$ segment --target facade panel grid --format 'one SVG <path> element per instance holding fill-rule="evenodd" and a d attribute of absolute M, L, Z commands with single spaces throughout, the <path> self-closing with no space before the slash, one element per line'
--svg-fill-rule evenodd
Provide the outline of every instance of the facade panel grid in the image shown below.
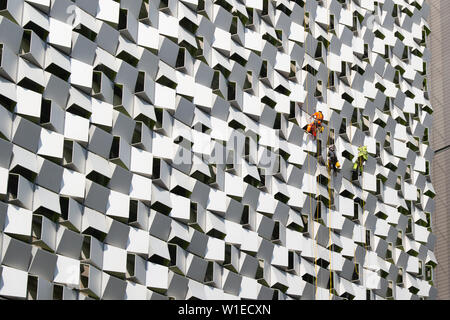
<path fill-rule="evenodd" d="M 321 1 L 251 0 L 172 0 L 164 1 L 120 0 L 68 1 L 4 0 L 0 10 L 0 297 L 16 299 L 293 299 L 435 299 L 437 294 L 433 281 L 436 259 L 434 255 L 436 238 L 431 228 L 435 192 L 429 175 L 433 152 L 429 145 L 432 111 L 426 79 L 430 56 L 427 44 L 429 4 L 422 0 L 325 0 Z M 323 130 L 315 139 L 306 130 L 315 112 L 323 113 Z M 340 168 L 336 173 L 327 170 L 328 147 L 334 144 Z M 368 149 L 360 175 L 353 169 L 363 146 Z"/>

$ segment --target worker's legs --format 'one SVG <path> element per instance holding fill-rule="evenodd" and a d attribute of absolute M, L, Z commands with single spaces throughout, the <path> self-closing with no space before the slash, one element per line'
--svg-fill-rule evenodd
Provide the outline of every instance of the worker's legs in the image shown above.
<path fill-rule="evenodd" d="M 352 178 L 353 180 L 357 180 L 359 175 L 360 170 L 359 167 L 359 163 L 355 169 L 354 167 L 352 174 Z"/>
<path fill-rule="evenodd" d="M 317 120 L 316 119 L 315 124 L 316 131 L 321 132 L 323 132 L 324 128 L 322 125 L 322 122 Z"/>
<path fill-rule="evenodd" d="M 359 176 L 362 176 L 363 172 L 363 161 L 364 161 L 361 157 L 359 160 L 359 168 L 358 172 Z"/>
<path fill-rule="evenodd" d="M 328 162 L 330 163 L 330 168 L 333 172 L 336 177 L 337 174 L 337 169 L 336 165 L 337 161 L 338 160 L 332 159 Z"/>
<path fill-rule="evenodd" d="M 308 125 L 307 128 L 307 133 L 311 133 L 315 139 L 316 135 L 316 125 L 315 127 L 314 123 L 312 123 Z"/>

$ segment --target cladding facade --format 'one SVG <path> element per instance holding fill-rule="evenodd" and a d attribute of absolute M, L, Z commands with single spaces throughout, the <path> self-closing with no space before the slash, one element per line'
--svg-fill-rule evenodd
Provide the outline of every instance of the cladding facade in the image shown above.
<path fill-rule="evenodd" d="M 434 299 L 437 290 L 432 286 L 435 237 L 429 225 L 435 202 L 428 169 L 434 153 L 427 144 L 432 111 L 426 85 L 426 71 L 429 4 L 422 0 L 325 0 L 319 1 L 219 0 L 142 1 L 138 0 L 9 0 L 1 2 L 0 34 L 0 298 L 27 299 Z M 304 130 L 317 110 L 324 114 L 323 130 L 316 141 Z M 341 168 L 334 176 L 326 168 L 327 146 L 334 143 Z M 361 176 L 351 173 L 360 146 L 367 146 L 368 156 Z"/>

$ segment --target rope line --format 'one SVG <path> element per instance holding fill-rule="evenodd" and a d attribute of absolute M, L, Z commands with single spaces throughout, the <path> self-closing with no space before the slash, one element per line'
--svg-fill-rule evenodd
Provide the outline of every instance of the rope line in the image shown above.
<path fill-rule="evenodd" d="M 305 2 L 304 9 L 304 19 L 303 23 L 304 29 L 304 45 L 305 51 L 304 55 L 304 59 L 305 61 L 307 52 L 306 29 L 306 4 Z M 309 115 L 308 98 L 308 75 L 306 71 L 305 76 L 305 100 L 307 112 Z M 314 228 L 313 226 L 312 219 L 312 200 L 310 195 L 309 197 L 310 211 L 309 219 L 308 223 L 312 226 L 308 226 Z M 307 167 L 309 173 L 310 167 L 310 163 L 309 154 L 307 151 Z M 311 243 L 311 252 L 315 251 L 314 250 L 314 245 L 315 244 Z M 313 241 L 313 234 L 312 232 L 311 238 Z M 303 66 L 302 68 L 302 74 L 303 72 Z"/>
<path fill-rule="evenodd" d="M 330 159 L 328 159 L 328 153 L 327 156 L 327 164 L 329 168 L 329 172 L 330 176 L 328 180 L 328 190 L 329 198 L 328 219 L 329 239 L 330 243 L 329 250 L 329 277 L 330 275 L 329 283 L 330 281 L 329 290 L 329 300 L 332 300 L 333 295 L 332 290 L 334 286 L 334 282 L 332 270 L 333 263 L 332 262 L 332 257 L 331 246 L 332 248 L 331 239 L 331 218 L 332 220 L 331 211 L 331 204 L 332 194 L 330 185 L 331 183 L 331 174 Z M 328 116 L 330 117 L 328 121 L 327 145 L 326 152 L 328 152 L 328 148 L 330 144 L 330 122 L 331 118 L 330 113 L 330 109 L 328 95 L 328 81 L 330 81 L 330 71 L 328 67 L 329 50 L 331 44 L 331 40 L 330 40 L 326 49 L 326 56 L 325 65 L 327 69 L 327 84 L 325 89 L 324 87 L 324 92 L 326 89 L 326 102 L 328 109 Z M 327 1 L 328 24 L 327 27 L 327 37 L 329 37 L 330 31 L 331 18 L 330 13 L 329 2 Z"/>

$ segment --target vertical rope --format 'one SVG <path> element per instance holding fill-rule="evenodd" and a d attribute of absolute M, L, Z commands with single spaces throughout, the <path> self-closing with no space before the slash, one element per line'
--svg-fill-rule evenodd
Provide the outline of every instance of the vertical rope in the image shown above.
<path fill-rule="evenodd" d="M 316 301 L 317 295 L 317 286 L 318 288 L 317 281 L 317 243 L 315 246 L 314 239 L 314 215 L 312 205 L 312 198 L 313 197 L 309 196 L 310 212 L 311 235 L 312 245 L 312 250 L 314 253 L 314 271 L 315 279 L 314 288 L 315 286 L 314 298 Z M 304 10 L 304 45 L 305 51 L 304 56 L 304 60 L 306 60 L 307 50 L 307 36 L 308 32 L 306 29 L 306 3 L 305 1 Z M 309 115 L 309 105 L 308 96 L 309 92 L 308 87 L 308 72 L 306 69 L 306 76 L 305 81 L 306 93 L 305 97 L 306 109 L 307 114 Z M 311 155 L 307 152 L 307 164 L 308 174 L 310 171 L 310 159 Z M 314 180 L 314 177 L 311 178 Z M 310 19 L 310 17 L 307 18 Z M 309 20 L 308 23 L 309 25 Z"/>
<path fill-rule="evenodd" d="M 362 203 L 362 209 L 361 222 L 361 241 L 364 241 L 365 256 L 366 256 L 367 250 L 365 235 L 363 228 L 364 210 L 365 202 L 361 197 Z M 354 270 L 358 276 L 359 280 L 360 278 L 362 266 L 360 265 L 359 271 L 356 263 L 356 251 L 357 247 L 355 247 L 354 254 Z M 352 127 L 352 119 L 350 119 L 350 142 L 352 141 L 356 132 L 356 127 L 354 133 Z M 356 169 L 356 172 L 358 175 L 359 178 L 359 174 L 358 170 L 361 170 L 362 166 L 362 162 L 360 158 L 355 161 L 359 162 L 360 167 Z M 362 198 L 363 188 L 363 176 L 362 174 L 361 189 L 361 196 Z M 350 2 L 350 10 L 352 13 L 352 17 L 353 15 L 352 6 L 352 2 Z M 361 130 L 363 126 L 363 122 L 361 118 Z M 357 110 L 357 111 L 359 115 L 359 110 Z"/>
<path fill-rule="evenodd" d="M 364 227 L 364 221 L 365 205 L 365 201 L 364 199 L 360 199 L 362 200 L 362 212 L 361 223 L 361 227 Z M 361 179 L 361 188 L 363 194 L 364 190 L 364 188 L 363 190 L 364 184 L 364 173 L 362 170 Z M 367 246 L 366 239 L 364 239 L 364 257 L 366 257 L 367 253 Z M 361 169 L 363 164 L 362 163 L 362 158 L 361 161 Z M 363 126 L 363 121 L 361 118 L 362 124 Z M 365 230 L 365 233 L 367 233 L 367 230 Z M 370 241 L 370 238 L 369 239 Z"/>
<path fill-rule="evenodd" d="M 327 186 L 328 186 L 329 201 L 328 212 L 328 222 L 329 240 L 331 243 L 331 204 L 332 194 L 330 185 L 331 181 L 331 174 L 330 159 L 328 159 L 328 153 L 327 155 L 327 162 L 326 164 L 329 170 L 328 170 L 330 177 L 329 177 Z M 329 41 L 326 52 L 326 56 L 325 65 L 327 69 L 327 84 L 324 90 L 326 93 L 326 102 L 328 110 L 328 114 L 330 117 L 330 109 L 328 95 L 328 83 L 330 79 L 330 72 L 328 66 L 329 51 L 331 43 L 331 41 Z M 334 280 L 332 277 L 332 259 L 331 244 L 329 250 L 329 275 L 330 279 L 329 280 L 330 284 L 329 289 L 329 300 L 332 300 L 333 293 L 332 292 L 332 288 L 334 285 Z M 328 22 L 327 29 L 327 37 L 329 36 L 330 30 L 331 19 L 330 12 L 329 3 L 327 0 L 327 13 L 328 17 L 327 18 Z M 331 116 L 328 121 L 327 130 L 327 144 L 326 152 L 328 152 L 328 148 L 330 144 L 330 124 Z"/>

